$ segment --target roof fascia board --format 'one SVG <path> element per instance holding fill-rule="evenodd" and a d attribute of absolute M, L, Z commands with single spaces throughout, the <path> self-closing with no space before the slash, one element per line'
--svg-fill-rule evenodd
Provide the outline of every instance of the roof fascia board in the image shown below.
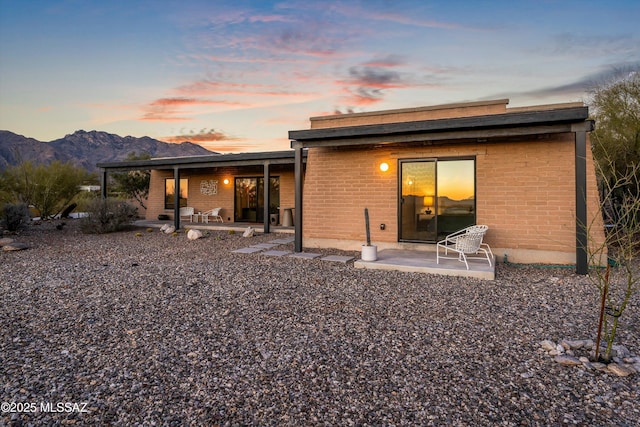
<path fill-rule="evenodd" d="M 172 169 L 177 168 L 184 169 L 210 167 L 239 166 L 248 166 L 263 165 L 267 162 L 274 165 L 289 164 L 294 164 L 294 151 L 281 151 L 279 152 L 245 153 L 237 154 L 205 156 L 196 156 L 165 158 L 160 158 L 145 160 L 140 160 L 113 162 L 103 162 L 97 163 L 97 167 L 112 170 L 155 169 Z M 304 160 L 306 161 L 306 152 L 304 152 Z"/>
<path fill-rule="evenodd" d="M 426 133 L 404 134 L 384 136 L 369 136 L 354 138 L 333 139 L 329 141 L 323 139 L 306 141 L 292 141 L 292 147 L 302 146 L 306 148 L 327 147 L 338 147 L 372 145 L 384 145 L 402 143 L 429 142 L 438 142 L 449 141 L 449 143 L 455 143 L 461 140 L 465 141 L 475 139 L 479 142 L 487 142 L 488 138 L 517 137 L 546 134 L 553 134 L 574 132 L 576 127 L 569 123 L 560 124 L 543 126 L 531 126 L 516 128 L 507 128 L 485 129 L 461 131 L 446 131 L 434 133 Z"/>
<path fill-rule="evenodd" d="M 585 121 L 588 116 L 588 107 L 575 107 L 562 109 L 499 114 L 443 119 L 356 126 L 289 131 L 289 138 L 300 142 L 325 140 L 327 145 L 331 145 L 330 140 L 375 136 L 388 136 L 396 134 L 427 133 L 449 132 L 454 131 L 461 133 L 467 130 L 497 128 L 510 128 L 528 126 L 539 124 L 572 123 Z"/>

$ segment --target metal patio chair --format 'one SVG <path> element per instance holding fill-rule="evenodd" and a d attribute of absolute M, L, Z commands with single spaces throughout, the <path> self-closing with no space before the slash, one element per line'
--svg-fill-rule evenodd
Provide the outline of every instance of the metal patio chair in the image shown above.
<path fill-rule="evenodd" d="M 491 268 L 493 255 L 488 244 L 483 242 L 483 238 L 489 227 L 485 225 L 474 225 L 450 234 L 446 236 L 444 240 L 437 242 L 437 263 L 439 264 L 440 259 L 457 259 L 465 264 L 467 270 L 469 269 L 468 260 L 479 259 L 486 258 Z M 484 254 L 484 258 L 474 257 L 468 255 L 477 255 Z M 456 256 L 448 256 L 449 251 L 454 252 Z M 440 254 L 441 251 L 445 251 L 443 255 Z"/>
<path fill-rule="evenodd" d="M 186 219 L 188 218 L 190 222 L 193 222 L 194 214 L 195 216 L 194 208 L 192 207 L 181 207 L 179 210 L 179 215 L 180 219 Z"/>
<path fill-rule="evenodd" d="M 203 223 L 208 223 L 209 221 L 209 217 L 213 218 L 216 222 L 224 222 L 222 217 L 220 214 L 220 212 L 222 208 L 215 208 L 208 211 L 204 212 L 201 213 L 201 219 Z"/>

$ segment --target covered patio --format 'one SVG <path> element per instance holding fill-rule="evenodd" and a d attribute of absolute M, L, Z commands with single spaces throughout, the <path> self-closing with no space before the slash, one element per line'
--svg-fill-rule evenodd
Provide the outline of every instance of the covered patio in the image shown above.
<path fill-rule="evenodd" d="M 194 202 L 207 207 L 198 209 L 189 216 L 202 216 L 198 211 L 204 212 L 211 208 L 222 207 L 227 213 L 225 223 L 231 222 L 235 228 L 245 228 L 257 220 L 265 233 L 269 233 L 272 228 L 278 228 L 276 224 L 271 224 L 272 204 L 283 204 L 277 208 L 285 214 L 293 210 L 293 185 L 291 185 L 291 194 L 286 193 L 286 199 L 273 202 L 271 185 L 265 185 L 265 191 L 256 192 L 255 199 L 257 212 L 248 220 L 236 221 L 235 215 L 237 206 L 229 189 L 226 194 L 231 194 L 225 198 L 220 195 L 227 188 L 233 190 L 234 178 L 252 177 L 256 181 L 269 183 L 274 175 L 292 175 L 295 156 L 294 150 L 281 151 L 231 154 L 168 158 L 154 158 L 146 160 L 132 160 L 98 163 L 97 165 L 102 171 L 101 179 L 102 197 L 107 198 L 108 173 L 141 170 L 151 170 L 150 197 L 152 191 L 162 191 L 164 187 L 163 178 L 171 178 L 174 183 L 173 194 L 181 194 L 181 178 L 191 176 L 195 181 L 200 180 L 199 194 L 193 195 L 200 198 Z M 164 214 L 169 214 L 173 217 L 172 222 L 177 230 L 191 223 L 180 217 L 180 209 L 185 206 L 180 204 L 180 197 L 173 197 L 171 205 L 157 211 Z M 147 209 L 146 220 L 158 217 Z M 306 152 L 298 161 L 306 164 Z M 204 197 L 212 195 L 216 198 L 204 200 Z M 225 178 L 219 185 L 219 176 Z M 281 219 L 287 215 L 279 215 Z M 163 173 L 154 176 L 156 172 Z M 289 225 L 283 220 L 283 225 Z"/>

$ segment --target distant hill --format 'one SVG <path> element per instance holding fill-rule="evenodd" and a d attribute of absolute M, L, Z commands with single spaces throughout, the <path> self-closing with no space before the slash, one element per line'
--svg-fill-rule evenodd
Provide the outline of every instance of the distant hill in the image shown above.
<path fill-rule="evenodd" d="M 43 142 L 7 131 L 0 130 L 0 170 L 27 160 L 37 163 L 49 163 L 55 160 L 65 162 L 70 161 L 74 164 L 90 171 L 96 171 L 96 163 L 123 160 L 133 151 L 136 155 L 148 154 L 152 157 L 174 157 L 219 154 L 206 149 L 199 145 L 188 142 L 184 142 L 177 144 L 164 142 L 148 137 L 137 138 L 130 136 L 123 137 L 105 132 L 79 130 L 62 138 L 47 142 Z"/>

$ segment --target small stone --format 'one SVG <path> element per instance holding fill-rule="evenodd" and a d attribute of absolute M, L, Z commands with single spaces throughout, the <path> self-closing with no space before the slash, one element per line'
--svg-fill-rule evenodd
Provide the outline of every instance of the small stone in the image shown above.
<path fill-rule="evenodd" d="M 556 347 L 556 351 L 557 350 L 559 354 L 563 354 L 565 352 L 565 348 L 560 344 L 559 343 Z"/>
<path fill-rule="evenodd" d="M 556 346 L 557 345 L 553 342 L 549 340 L 545 340 L 540 342 L 540 346 L 545 350 L 548 351 L 555 350 Z"/>
<path fill-rule="evenodd" d="M 244 231 L 243 236 L 244 237 L 253 237 L 255 233 L 255 230 L 251 227 L 249 227 Z"/>
<path fill-rule="evenodd" d="M 572 349 L 570 350 L 575 350 L 583 348 L 585 344 L 585 340 L 563 340 L 562 342 L 563 348 L 564 346 L 567 350 Z"/>
<path fill-rule="evenodd" d="M 164 230 L 163 230 L 165 234 L 171 234 L 175 232 L 175 227 L 173 226 L 169 226 Z"/>
<path fill-rule="evenodd" d="M 631 353 L 628 349 L 628 348 L 623 345 L 615 345 L 612 347 L 615 351 L 617 356 L 622 358 L 626 357 L 630 357 Z"/>
<path fill-rule="evenodd" d="M 634 373 L 632 370 L 624 366 L 620 365 L 616 363 L 611 363 L 608 367 L 608 371 L 618 376 L 625 377 Z"/>
<path fill-rule="evenodd" d="M 609 367 L 605 364 L 600 362 L 594 362 L 591 364 L 594 369 L 601 371 L 606 371 L 608 368 Z"/>
<path fill-rule="evenodd" d="M 582 362 L 578 359 L 572 356 L 563 355 L 559 355 L 554 358 L 556 362 L 562 365 L 569 366 L 573 366 L 582 365 Z"/>
<path fill-rule="evenodd" d="M 579 357 L 579 360 L 583 363 L 589 363 L 590 361 L 587 357 L 583 356 Z"/>

